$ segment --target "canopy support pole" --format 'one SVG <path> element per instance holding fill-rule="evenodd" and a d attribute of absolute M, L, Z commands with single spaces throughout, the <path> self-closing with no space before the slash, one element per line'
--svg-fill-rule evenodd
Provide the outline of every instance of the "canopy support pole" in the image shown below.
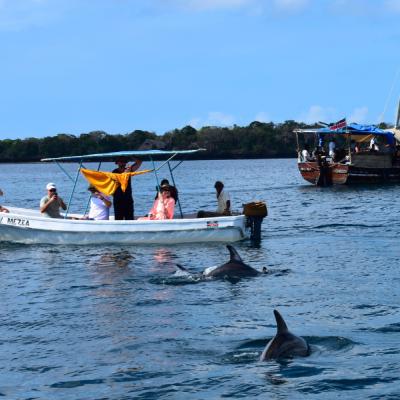
<path fill-rule="evenodd" d="M 74 180 L 70 175 L 61 165 L 58 161 L 54 161 L 56 165 L 60 168 L 71 181 L 74 182 Z"/>
<path fill-rule="evenodd" d="M 81 167 L 82 167 L 83 160 L 81 159 L 80 161 L 79 168 L 78 168 L 74 183 L 73 187 L 68 203 L 66 212 L 64 216 L 64 219 L 66 219 L 68 215 L 71 203 L 76 186 L 79 176 Z"/>
<path fill-rule="evenodd" d="M 157 169 L 155 165 L 154 159 L 150 155 L 150 159 L 152 163 L 155 176 L 157 185 L 157 189 L 159 192 L 160 188 L 159 179 L 157 174 L 157 170 L 160 168 Z"/>
<path fill-rule="evenodd" d="M 173 174 L 173 169 L 172 169 L 170 164 L 168 160 L 168 165 L 170 173 L 170 174 L 174 187 L 176 187 L 176 186 Z M 183 220 L 183 215 L 180 200 L 178 195 L 177 202 L 178 204 L 181 217 Z M 178 164 L 179 165 L 182 161 Z"/>

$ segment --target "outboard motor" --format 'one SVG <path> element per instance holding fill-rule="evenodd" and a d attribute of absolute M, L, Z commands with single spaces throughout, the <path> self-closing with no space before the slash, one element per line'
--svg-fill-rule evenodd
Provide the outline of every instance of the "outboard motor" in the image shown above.
<path fill-rule="evenodd" d="M 250 240 L 258 242 L 261 240 L 261 227 L 263 220 L 268 214 L 267 206 L 265 202 L 259 201 L 255 201 L 243 205 L 243 214 L 247 217 L 246 226 L 250 228 Z"/>

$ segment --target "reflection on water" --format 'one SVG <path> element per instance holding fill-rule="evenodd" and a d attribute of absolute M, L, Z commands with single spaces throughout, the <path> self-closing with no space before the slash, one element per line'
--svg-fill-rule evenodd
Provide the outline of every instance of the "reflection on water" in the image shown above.
<path fill-rule="evenodd" d="M 157 263 L 162 264 L 175 264 L 176 258 L 177 258 L 175 254 L 168 249 L 166 248 L 160 247 L 162 248 L 156 248 L 154 252 L 154 259 Z"/>
<path fill-rule="evenodd" d="M 114 253 L 108 252 L 102 254 L 96 259 L 90 262 L 90 266 L 105 267 L 112 267 L 123 268 L 127 267 L 134 258 L 132 254 L 126 250 L 122 250 Z"/>

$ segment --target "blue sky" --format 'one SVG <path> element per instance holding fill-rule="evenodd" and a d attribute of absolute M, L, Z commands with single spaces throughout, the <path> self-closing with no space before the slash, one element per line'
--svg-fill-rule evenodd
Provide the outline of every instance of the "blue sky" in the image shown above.
<path fill-rule="evenodd" d="M 351 122 L 374 123 L 382 121 L 393 122 L 400 94 L 400 0 L 0 0 L 0 139 L 51 136 L 61 133 L 78 134 L 95 130 L 103 130 L 109 133 L 127 133 L 137 129 L 153 131 L 158 134 L 190 124 L 197 128 L 207 125 L 226 126 L 247 125 L 254 120 L 280 122 L 290 119 L 312 123 L 319 120 L 331 122 L 346 116 Z"/>

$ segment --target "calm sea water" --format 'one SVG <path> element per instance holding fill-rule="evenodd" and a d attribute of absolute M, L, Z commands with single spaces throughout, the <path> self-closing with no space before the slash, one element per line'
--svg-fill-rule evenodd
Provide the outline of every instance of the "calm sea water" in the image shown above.
<path fill-rule="evenodd" d="M 174 276 L 176 262 L 198 272 L 209 266 L 223 263 L 229 258 L 224 244 L 198 244 L 167 246 L 31 246 L 0 243 L 0 291 L 1 303 L 0 326 L 0 394 L 8 399 L 218 399 L 222 398 L 319 399 L 400 399 L 400 308 L 399 288 L 400 186 L 372 186 L 316 188 L 302 181 L 298 174 L 295 160 L 187 161 L 175 171 L 183 207 L 188 211 L 215 206 L 213 184 L 216 179 L 223 180 L 236 208 L 253 199 L 262 199 L 268 203 L 270 214 L 263 224 L 263 241 L 258 248 L 245 241 L 235 245 L 243 260 L 257 269 L 268 266 L 269 274 L 233 284 L 225 281 L 202 282 L 177 280 Z M 67 200 L 71 185 L 55 165 L 29 164 L 11 165 L 0 165 L 0 186 L 6 194 L 1 203 L 37 208 L 46 183 L 52 181 L 59 185 L 59 193 Z M 291 330 L 307 339 L 312 347 L 312 356 L 283 361 L 260 362 L 259 357 L 266 343 L 275 333 L 274 308 L 280 310 Z M 136 213 L 145 213 L 150 208 L 154 194 L 154 180 L 149 175 L 134 178 Z M 85 183 L 81 181 L 73 210 L 82 211 L 86 206 Z M 75 175 L 76 165 L 66 165 L 67 170 Z"/>

